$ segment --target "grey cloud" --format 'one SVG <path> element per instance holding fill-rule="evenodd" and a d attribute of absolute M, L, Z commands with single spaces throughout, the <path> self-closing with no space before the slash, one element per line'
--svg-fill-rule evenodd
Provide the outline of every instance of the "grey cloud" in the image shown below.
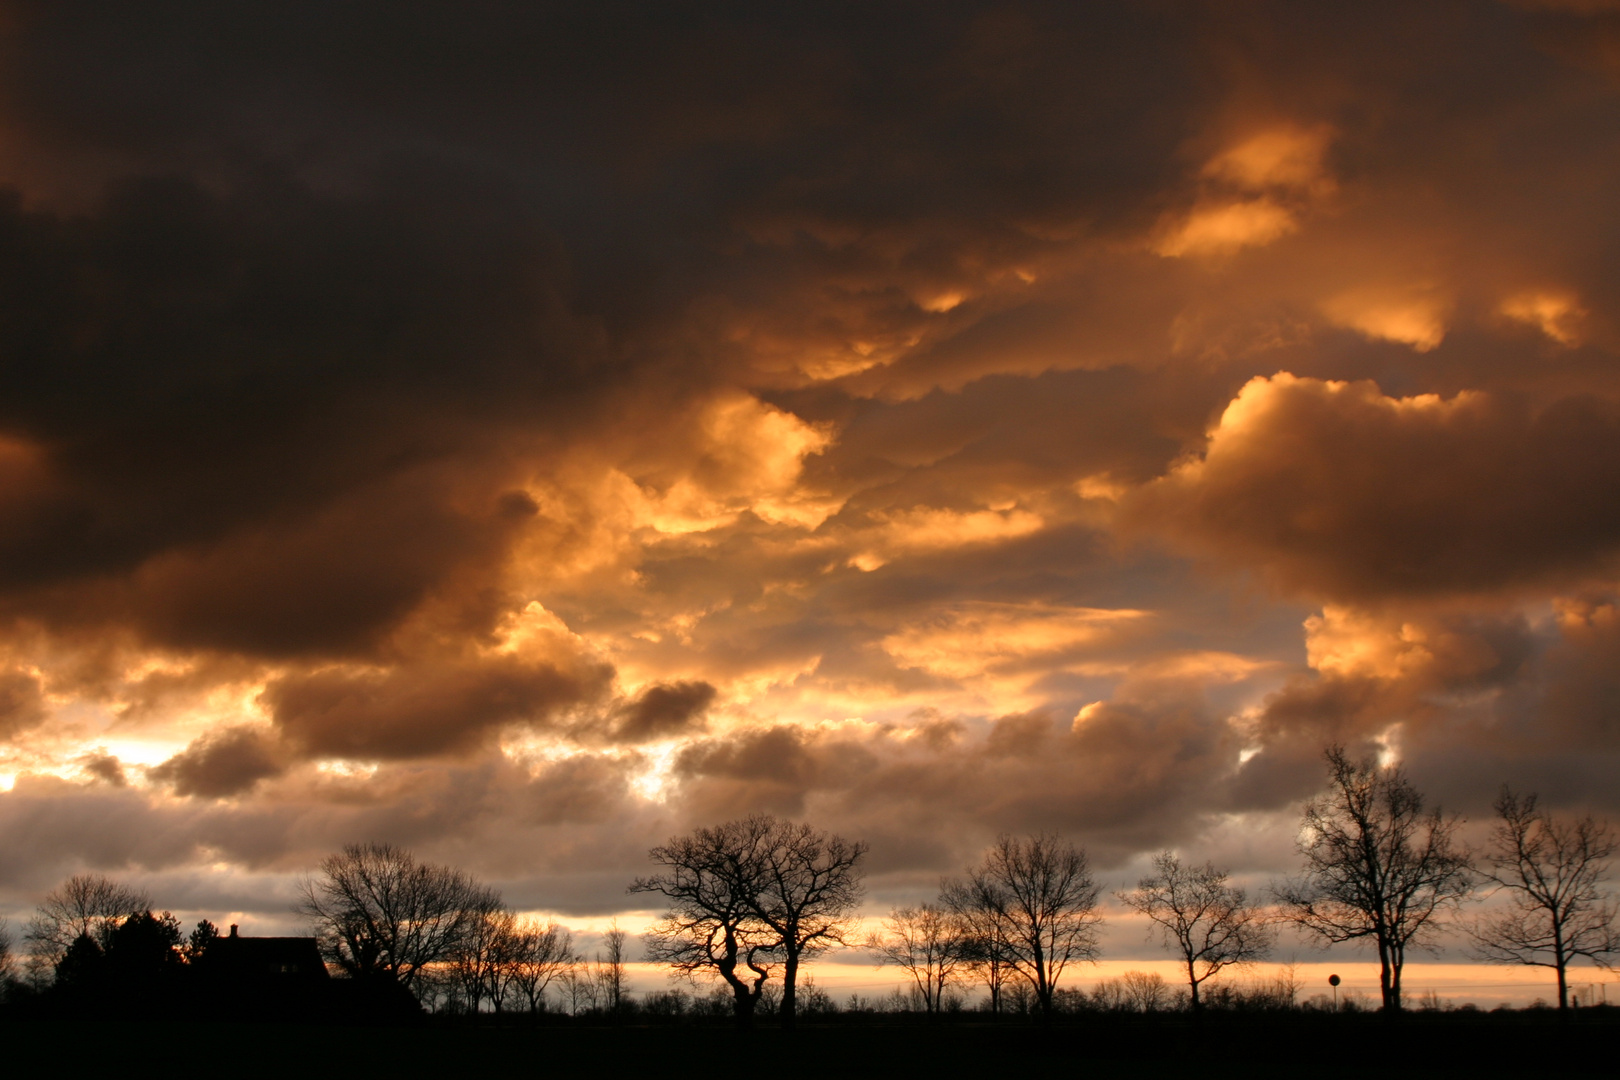
<path fill-rule="evenodd" d="M 1254 570 L 1294 593 L 1340 600 L 1376 600 L 1396 596 L 1481 592 L 1583 577 L 1610 564 L 1620 546 L 1620 510 L 1591 493 L 1620 487 L 1620 410 L 1592 398 L 1566 398 L 1535 412 L 1518 402 L 1487 394 L 1400 404 L 1367 383 L 1342 385 L 1284 375 L 1249 383 L 1213 434 L 1205 457 L 1138 491 L 1130 510 L 1137 528 L 1161 531 L 1180 545 L 1225 564 Z"/>
<path fill-rule="evenodd" d="M 660 738 L 689 734 L 701 728 L 703 715 L 714 702 L 717 694 L 716 687 L 704 681 L 679 681 L 671 683 L 651 685 L 622 707 L 613 721 L 610 734 L 615 740 L 634 743 Z"/>
<path fill-rule="evenodd" d="M 231 797 L 250 791 L 259 781 L 280 775 L 287 767 L 287 754 L 269 732 L 251 726 L 217 730 L 195 741 L 183 751 L 150 770 L 151 779 L 172 784 L 176 794 L 209 798 Z"/>
<path fill-rule="evenodd" d="M 46 716 L 45 702 L 38 678 L 31 673 L 11 670 L 0 672 L 0 739 L 8 738 L 43 722 Z"/>
<path fill-rule="evenodd" d="M 90 774 L 100 780 L 114 787 L 127 786 L 128 778 L 119 759 L 115 756 L 107 754 L 89 754 L 80 759 L 81 766 Z"/>
<path fill-rule="evenodd" d="M 565 667 L 545 661 L 503 655 L 482 659 L 408 662 L 381 672 L 322 671 L 282 677 L 271 683 L 262 695 L 279 733 L 303 755 L 371 759 L 401 759 L 470 751 L 484 745 L 502 726 L 523 724 L 541 727 L 556 723 L 562 713 L 595 700 L 606 688 L 612 669 L 586 662 Z"/>

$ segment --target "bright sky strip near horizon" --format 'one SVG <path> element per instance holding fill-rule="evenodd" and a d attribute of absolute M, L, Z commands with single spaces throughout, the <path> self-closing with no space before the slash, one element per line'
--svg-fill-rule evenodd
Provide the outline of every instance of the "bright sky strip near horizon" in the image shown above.
<path fill-rule="evenodd" d="M 670 834 L 757 810 L 803 819 L 871 843 L 871 913 L 926 898 L 998 833 L 1052 829 L 1085 844 L 1108 888 L 1124 887 L 1163 847 L 1228 866 L 1254 889 L 1291 870 L 1299 803 L 1319 787 L 1327 742 L 1397 760 L 1477 838 L 1504 781 L 1562 812 L 1620 816 L 1620 5 L 1591 0 L 1359 5 L 1337 12 L 1286 4 L 717 5 L 701 19 L 654 2 L 567 8 L 294 1 L 257 9 L 172 0 L 133 6 L 0 1 L 0 910 L 18 919 L 63 876 L 86 869 L 138 882 L 174 911 L 284 921 L 295 877 L 346 841 L 387 840 L 497 883 L 512 903 L 592 927 L 628 909 L 623 887 Z M 1109 961 L 1154 953 L 1121 929 Z"/>

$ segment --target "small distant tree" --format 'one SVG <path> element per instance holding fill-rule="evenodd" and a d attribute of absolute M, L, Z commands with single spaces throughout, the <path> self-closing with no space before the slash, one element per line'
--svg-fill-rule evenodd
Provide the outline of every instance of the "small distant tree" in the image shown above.
<path fill-rule="evenodd" d="M 1380 959 L 1383 1008 L 1392 1014 L 1401 1011 L 1401 975 L 1408 948 L 1425 946 L 1440 929 L 1444 913 L 1473 891 L 1469 854 L 1453 840 L 1460 819 L 1424 809 L 1424 799 L 1399 767 L 1381 768 L 1371 759 L 1352 762 L 1341 745 L 1326 750 L 1330 785 L 1327 793 L 1306 803 L 1298 849 L 1305 862 L 1304 875 L 1274 888 L 1290 919 L 1330 943 L 1372 941 Z"/>
<path fill-rule="evenodd" d="M 971 942 L 964 919 L 947 908 L 925 903 L 920 905 L 895 908 L 884 921 L 883 930 L 868 943 L 868 948 L 884 963 L 897 965 L 910 976 L 931 1019 L 941 1011 L 947 989 L 965 973 L 970 959 Z"/>
<path fill-rule="evenodd" d="M 99 875 L 73 875 L 46 896 L 27 925 L 24 936 L 38 962 L 49 968 L 57 964 L 81 935 L 88 937 L 103 951 L 113 931 L 128 918 L 151 908 L 150 900 L 145 893 Z"/>
<path fill-rule="evenodd" d="M 464 931 L 449 951 L 446 960 L 454 997 L 472 1014 L 478 1014 L 487 1001 L 496 1013 L 503 1011 L 508 957 L 515 950 L 516 918 L 493 894 L 487 894 L 470 913 Z"/>
<path fill-rule="evenodd" d="M 598 955 L 595 977 L 601 991 L 601 998 L 607 1011 L 615 1015 L 622 1012 L 624 1001 L 626 979 L 624 962 L 625 954 L 626 934 L 614 920 L 604 935 L 604 952 Z"/>
<path fill-rule="evenodd" d="M 741 1028 L 748 1028 L 779 954 L 781 938 L 759 915 L 763 874 L 759 849 L 759 830 L 747 821 L 735 821 L 674 838 L 649 852 L 649 857 L 664 872 L 632 882 L 630 893 L 659 893 L 669 905 L 664 916 L 645 936 L 648 958 L 670 965 L 677 974 L 692 979 L 707 975 L 718 976 L 731 991 L 734 1021 Z"/>
<path fill-rule="evenodd" d="M 577 1017 L 595 1007 L 597 999 L 597 988 L 595 980 L 582 970 L 581 961 L 577 960 L 559 974 L 558 978 L 570 1016 Z"/>
<path fill-rule="evenodd" d="M 1588 815 L 1576 820 L 1557 819 L 1539 809 L 1536 793 L 1520 797 L 1505 786 L 1495 803 L 1497 819 L 1482 873 L 1507 898 L 1506 908 L 1477 920 L 1471 931 L 1477 955 L 1486 961 L 1548 967 L 1556 972 L 1559 1011 L 1568 1012 L 1567 967 L 1576 959 L 1585 958 L 1607 968 L 1620 949 L 1616 899 L 1602 887 L 1617 841 L 1611 826 Z"/>
<path fill-rule="evenodd" d="M 554 923 L 540 924 L 527 920 L 518 924 L 516 939 L 517 948 L 510 961 L 507 984 L 514 998 L 522 1002 L 532 1017 L 544 1011 L 547 990 L 555 982 L 562 980 L 566 990 L 566 978 L 577 966 L 580 957 L 574 952 L 570 931 Z"/>
<path fill-rule="evenodd" d="M 1135 890 L 1119 894 L 1122 903 L 1153 921 L 1166 947 L 1179 951 L 1186 972 L 1192 1009 L 1201 1008 L 1200 985 L 1232 964 L 1245 964 L 1262 958 L 1268 953 L 1274 937 L 1264 911 L 1249 904 L 1245 891 L 1229 884 L 1229 873 L 1208 863 L 1201 866 L 1184 864 L 1170 851 L 1155 856 L 1153 873 L 1140 879 Z"/>
<path fill-rule="evenodd" d="M 1012 970 L 1005 936 L 1006 928 L 994 909 L 980 905 L 965 882 L 947 879 L 941 883 L 941 903 L 959 919 L 966 939 L 964 943 L 967 971 L 986 986 L 992 1016 L 999 1016 L 1002 1010 L 1006 981 Z"/>
<path fill-rule="evenodd" d="M 9 999 L 16 984 L 15 961 L 13 953 L 13 942 L 8 921 L 0 917 L 0 1004 Z"/>
<path fill-rule="evenodd" d="M 220 938 L 218 928 L 206 918 L 199 921 L 189 936 L 182 951 L 185 961 L 189 964 L 194 964 L 200 961 L 207 952 Z"/>
<path fill-rule="evenodd" d="M 1097 954 L 1097 930 L 1102 920 L 1097 908 L 1099 889 L 1091 875 L 1085 852 L 1074 844 L 1048 833 L 1025 838 L 1001 836 L 980 864 L 959 881 L 946 883 L 943 893 L 947 906 L 992 929 L 977 940 L 983 948 L 994 950 L 1000 963 L 1029 983 L 1044 1019 L 1052 1017 L 1052 994 L 1066 967 L 1073 962 L 1094 960 Z"/>
<path fill-rule="evenodd" d="M 1170 991 L 1162 976 L 1155 972 L 1151 973 L 1132 970 L 1124 973 L 1120 976 L 1122 995 L 1128 1009 L 1145 1013 L 1158 1012 L 1168 1007 L 1172 1001 Z"/>
<path fill-rule="evenodd" d="M 313 923 L 327 958 L 355 978 L 387 978 L 415 992 L 429 967 L 451 959 L 486 911 L 499 906 L 499 897 L 457 869 L 418 862 L 410 853 L 386 844 L 356 844 L 324 859 L 318 875 L 302 882 L 303 901 L 299 909 Z"/>

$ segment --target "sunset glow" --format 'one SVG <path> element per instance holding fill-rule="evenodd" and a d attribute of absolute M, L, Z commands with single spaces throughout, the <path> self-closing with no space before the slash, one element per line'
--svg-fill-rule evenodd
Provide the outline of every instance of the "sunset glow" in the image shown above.
<path fill-rule="evenodd" d="M 479 876 L 513 906 L 573 925 L 588 952 L 612 919 L 639 935 L 652 900 L 624 892 L 656 844 L 692 829 L 764 811 L 870 843 L 863 919 L 932 898 L 999 835 L 1052 831 L 1084 846 L 1109 898 L 1166 849 L 1227 867 L 1257 895 L 1297 868 L 1300 806 L 1323 788 L 1326 745 L 1398 763 L 1479 842 L 1504 782 L 1561 813 L 1620 818 L 1620 290 L 1620 199 L 1620 14 L 1599 4 L 1257 5 L 732 5 L 686 20 L 656 5 L 177 5 L 173 19 L 0 1 L 0 913 L 14 930 L 65 876 L 90 871 L 137 884 L 178 915 L 294 933 L 297 879 L 347 842 L 386 842 Z M 1459 936 L 1413 961 L 1413 986 L 1480 1003 L 1533 1001 L 1539 974 L 1474 963 Z M 1166 962 L 1139 922 L 1111 907 L 1102 966 L 1073 968 L 1076 985 Z M 858 951 L 812 969 L 841 994 L 887 994 L 901 977 Z M 1346 946 L 1326 955 L 1290 933 L 1276 951 L 1317 983 L 1368 958 Z"/>

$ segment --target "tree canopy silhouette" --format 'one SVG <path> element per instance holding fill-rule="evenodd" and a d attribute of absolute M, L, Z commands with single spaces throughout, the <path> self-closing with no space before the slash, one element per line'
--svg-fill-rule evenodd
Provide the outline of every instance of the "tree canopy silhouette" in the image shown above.
<path fill-rule="evenodd" d="M 1140 879 L 1135 890 L 1120 894 L 1121 901 L 1156 924 L 1167 947 L 1178 949 L 1185 969 L 1193 1009 L 1201 1008 L 1200 986 L 1228 966 L 1260 959 L 1269 951 L 1273 935 L 1263 912 L 1249 903 L 1245 891 L 1228 883 L 1229 873 L 1208 862 L 1201 866 L 1185 864 L 1168 850 L 1154 857 L 1154 872 Z"/>
<path fill-rule="evenodd" d="M 677 973 L 695 978 L 708 973 L 720 977 L 732 993 L 734 1019 L 739 1027 L 750 1027 L 754 1012 L 780 953 L 781 938 L 759 915 L 762 870 L 759 830 L 745 821 L 734 821 L 675 837 L 649 852 L 649 858 L 664 872 L 635 880 L 628 890 L 633 893 L 655 893 L 665 898 L 669 908 L 646 935 L 648 958 L 671 965 Z"/>
<path fill-rule="evenodd" d="M 1425 812 L 1423 797 L 1398 766 L 1380 767 L 1372 758 L 1352 762 L 1341 745 L 1326 750 L 1330 786 L 1328 792 L 1306 803 L 1298 848 L 1306 864 L 1301 877 L 1277 886 L 1277 897 L 1297 924 L 1330 943 L 1370 940 L 1380 959 L 1380 984 L 1383 1007 L 1393 1014 L 1402 1008 L 1401 977 L 1408 948 L 1423 946 L 1439 931 L 1443 913 L 1471 893 L 1472 879 L 1469 856 L 1453 839 L 1459 819 L 1445 816 L 1438 807 Z"/>
<path fill-rule="evenodd" d="M 1601 887 L 1617 842 L 1612 828 L 1590 816 L 1562 821 L 1539 809 L 1536 793 L 1520 797 L 1505 786 L 1494 805 L 1498 816 L 1482 874 L 1506 895 L 1506 907 L 1477 921 L 1472 930 L 1477 955 L 1486 961 L 1550 967 L 1556 974 L 1559 1010 L 1568 1010 L 1567 969 L 1572 961 L 1583 957 L 1606 967 L 1620 950 L 1620 930 L 1615 899 Z"/>
<path fill-rule="evenodd" d="M 1042 833 L 1024 839 L 1002 835 L 986 854 L 980 866 L 970 869 L 964 879 L 946 882 L 942 894 L 948 906 L 990 928 L 979 940 L 980 948 L 996 950 L 1003 966 L 1029 983 L 1044 1018 L 1052 1015 L 1054 989 L 1071 962 L 1094 960 L 1097 955 L 1097 930 L 1102 920 L 1097 908 L 1099 889 L 1092 876 L 1085 850 L 1055 835 Z"/>
<path fill-rule="evenodd" d="M 322 861 L 319 874 L 303 882 L 300 911 L 313 922 L 325 956 L 354 978 L 386 978 L 414 991 L 429 966 L 448 959 L 472 931 L 482 913 L 499 906 L 499 898 L 458 869 L 418 862 L 409 852 L 386 844 L 353 844 Z"/>
<path fill-rule="evenodd" d="M 145 893 L 99 875 L 82 874 L 72 876 L 46 895 L 27 925 L 25 937 L 37 960 L 53 968 L 80 936 L 86 936 L 104 950 L 113 931 L 128 918 L 151 907 L 151 901 Z"/>

